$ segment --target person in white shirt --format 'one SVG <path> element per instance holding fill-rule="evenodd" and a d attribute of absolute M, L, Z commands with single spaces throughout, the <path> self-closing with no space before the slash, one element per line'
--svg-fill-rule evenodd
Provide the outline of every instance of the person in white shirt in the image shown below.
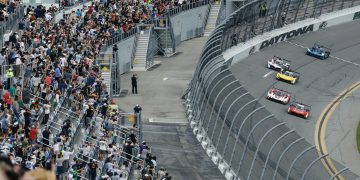
<path fill-rule="evenodd" d="M 66 173 L 67 169 L 68 171 L 69 165 L 70 156 L 74 154 L 74 149 L 73 151 L 69 151 L 70 149 L 68 146 L 65 151 L 64 149 L 62 152 L 64 161 L 63 164 L 64 170 Z"/>
<path fill-rule="evenodd" d="M 60 153 L 60 142 L 59 141 L 57 142 L 53 145 L 53 151 L 55 155 L 61 154 Z"/>
<path fill-rule="evenodd" d="M 52 18 L 51 14 L 48 12 L 45 14 L 45 19 L 46 21 L 50 21 Z"/>
<path fill-rule="evenodd" d="M 82 154 L 84 155 L 83 159 L 86 160 L 87 160 L 91 150 L 91 145 L 90 144 L 86 144 L 85 147 L 82 148 Z"/>
<path fill-rule="evenodd" d="M 45 101 L 45 104 L 43 105 L 45 116 L 44 114 L 44 118 L 42 124 L 47 124 L 49 117 L 51 105 L 50 104 L 48 101 Z"/>
<path fill-rule="evenodd" d="M 100 158 L 99 156 L 100 160 L 101 160 L 103 159 L 106 153 L 107 149 L 107 144 L 106 140 L 102 138 L 99 142 L 100 155 L 99 153 Z"/>
<path fill-rule="evenodd" d="M 36 74 L 35 76 L 31 78 L 31 82 L 34 87 L 34 90 L 33 92 L 35 95 L 38 89 L 38 87 L 41 81 L 41 77 L 40 79 L 39 74 Z"/>

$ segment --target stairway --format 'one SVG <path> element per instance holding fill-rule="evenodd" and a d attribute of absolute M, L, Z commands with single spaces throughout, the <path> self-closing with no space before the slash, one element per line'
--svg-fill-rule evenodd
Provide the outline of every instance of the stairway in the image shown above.
<path fill-rule="evenodd" d="M 150 68 L 146 66 L 147 56 L 148 47 L 149 43 L 150 34 L 150 30 L 145 30 L 147 31 L 142 31 L 139 35 L 138 39 L 137 40 L 137 45 L 134 60 L 133 67 L 132 71 L 146 71 L 147 68 Z"/>
<path fill-rule="evenodd" d="M 111 72 L 109 71 L 105 71 L 107 72 L 102 72 L 101 75 L 103 79 L 104 84 L 105 82 L 107 92 L 110 94 L 111 80 Z"/>
<path fill-rule="evenodd" d="M 208 17 L 204 32 L 204 36 L 210 36 L 210 35 L 215 28 L 216 24 L 220 9 L 221 5 L 221 1 L 216 1 L 215 3 L 211 5 L 211 8 Z"/>

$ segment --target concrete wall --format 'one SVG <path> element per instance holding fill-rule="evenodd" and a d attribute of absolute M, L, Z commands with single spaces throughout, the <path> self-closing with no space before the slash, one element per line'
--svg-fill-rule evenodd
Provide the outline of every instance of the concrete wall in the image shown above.
<path fill-rule="evenodd" d="M 182 12 L 169 18 L 170 19 L 172 26 L 175 39 L 175 43 L 176 45 L 180 44 L 181 41 L 184 41 L 202 35 L 205 23 L 206 20 L 208 15 L 209 5 Z"/>
<path fill-rule="evenodd" d="M 131 62 L 132 58 L 133 49 L 135 45 L 135 43 L 136 37 L 134 36 L 131 37 L 118 43 L 117 44 L 118 50 L 118 54 L 120 65 L 120 73 L 122 74 L 130 71 Z M 112 51 L 113 45 L 106 50 L 107 51 Z"/>
<path fill-rule="evenodd" d="M 260 48 L 264 41 L 268 41 L 275 37 L 294 30 L 298 30 L 300 28 L 307 27 L 313 25 L 312 31 L 322 30 L 318 27 L 324 22 L 326 22 L 326 27 L 335 26 L 344 23 L 348 22 L 353 21 L 354 15 L 355 13 L 360 11 L 360 6 L 355 7 L 346 9 L 332 13 L 328 14 L 321 15 L 321 16 L 315 19 L 308 19 L 286 26 L 282 28 L 271 31 L 263 34 L 264 35 L 257 36 L 251 40 L 244 43 L 239 43 L 238 45 L 226 50 L 223 54 L 225 61 L 231 60 L 231 64 L 238 62 L 247 57 L 252 53 L 261 50 Z M 284 39 L 280 38 L 278 42 L 287 40 L 286 35 Z"/>

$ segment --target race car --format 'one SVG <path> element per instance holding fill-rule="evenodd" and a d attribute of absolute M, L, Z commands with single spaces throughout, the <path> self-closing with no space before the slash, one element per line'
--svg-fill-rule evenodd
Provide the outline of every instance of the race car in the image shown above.
<path fill-rule="evenodd" d="M 299 79 L 300 78 L 300 74 L 294 71 L 288 70 L 283 70 L 279 71 L 276 75 L 276 79 L 286 81 L 292 83 L 290 84 L 295 84 Z"/>
<path fill-rule="evenodd" d="M 267 67 L 267 68 L 272 69 L 279 71 L 283 69 L 288 70 L 290 69 L 290 65 L 289 60 L 284 59 L 276 56 L 275 56 L 270 60 L 268 60 Z"/>
<path fill-rule="evenodd" d="M 307 49 L 306 55 L 312 56 L 323 60 L 324 59 L 328 58 L 330 55 L 330 53 L 331 49 L 321 45 L 315 44 L 314 45 L 314 46 L 310 48 Z"/>
<path fill-rule="evenodd" d="M 290 102 L 291 94 L 289 92 L 282 90 L 278 88 L 273 87 L 268 91 L 267 95 L 267 99 L 272 100 L 274 100 L 280 102 L 284 104 L 288 104 L 289 100 Z"/>
<path fill-rule="evenodd" d="M 296 102 L 292 102 L 289 107 L 288 109 L 288 113 L 291 114 L 295 115 L 300 116 L 306 119 L 309 117 L 310 113 L 311 107 L 302 103 Z"/>

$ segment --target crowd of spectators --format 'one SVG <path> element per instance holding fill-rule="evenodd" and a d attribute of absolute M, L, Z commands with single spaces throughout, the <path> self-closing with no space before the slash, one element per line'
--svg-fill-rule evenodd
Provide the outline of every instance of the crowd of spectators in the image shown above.
<path fill-rule="evenodd" d="M 163 15 L 167 10 L 179 5 L 177 2 L 161 0 L 148 1 L 121 1 L 110 0 L 103 2 L 95 1 L 91 6 L 74 11 L 67 15 L 58 23 L 53 22 L 54 15 L 58 10 L 54 5 L 47 9 L 43 6 L 31 7 L 26 8 L 26 14 L 19 24 L 20 31 L 13 33 L 0 53 L 0 63 L 4 66 L 0 83 L 0 124 L 1 128 L 0 147 L 1 154 L 0 159 L 6 163 L 1 163 L 0 179 L 17 179 L 28 176 L 45 176 L 51 179 L 53 175 L 49 170 L 56 172 L 56 179 L 77 179 L 84 177 L 91 179 L 126 179 L 133 169 L 139 171 L 142 179 L 148 180 L 156 178 L 168 180 L 172 178 L 164 168 L 157 168 L 156 157 L 151 154 L 151 150 L 145 142 L 138 143 L 136 123 L 132 128 L 124 128 L 119 125 L 121 114 L 109 97 L 106 91 L 106 86 L 101 78 L 101 69 L 94 61 L 99 54 L 103 44 L 110 38 L 134 28 L 136 24 L 145 22 Z M 1 13 L 11 13 L 13 8 L 17 6 L 18 2 L 14 1 L 1 2 Z M 76 139 L 81 135 L 83 139 Z"/>
<path fill-rule="evenodd" d="M 19 0 L 1 0 L 0 3 L 0 21 L 7 21 L 10 14 L 15 13 L 17 7 L 19 6 L 20 2 Z"/>

